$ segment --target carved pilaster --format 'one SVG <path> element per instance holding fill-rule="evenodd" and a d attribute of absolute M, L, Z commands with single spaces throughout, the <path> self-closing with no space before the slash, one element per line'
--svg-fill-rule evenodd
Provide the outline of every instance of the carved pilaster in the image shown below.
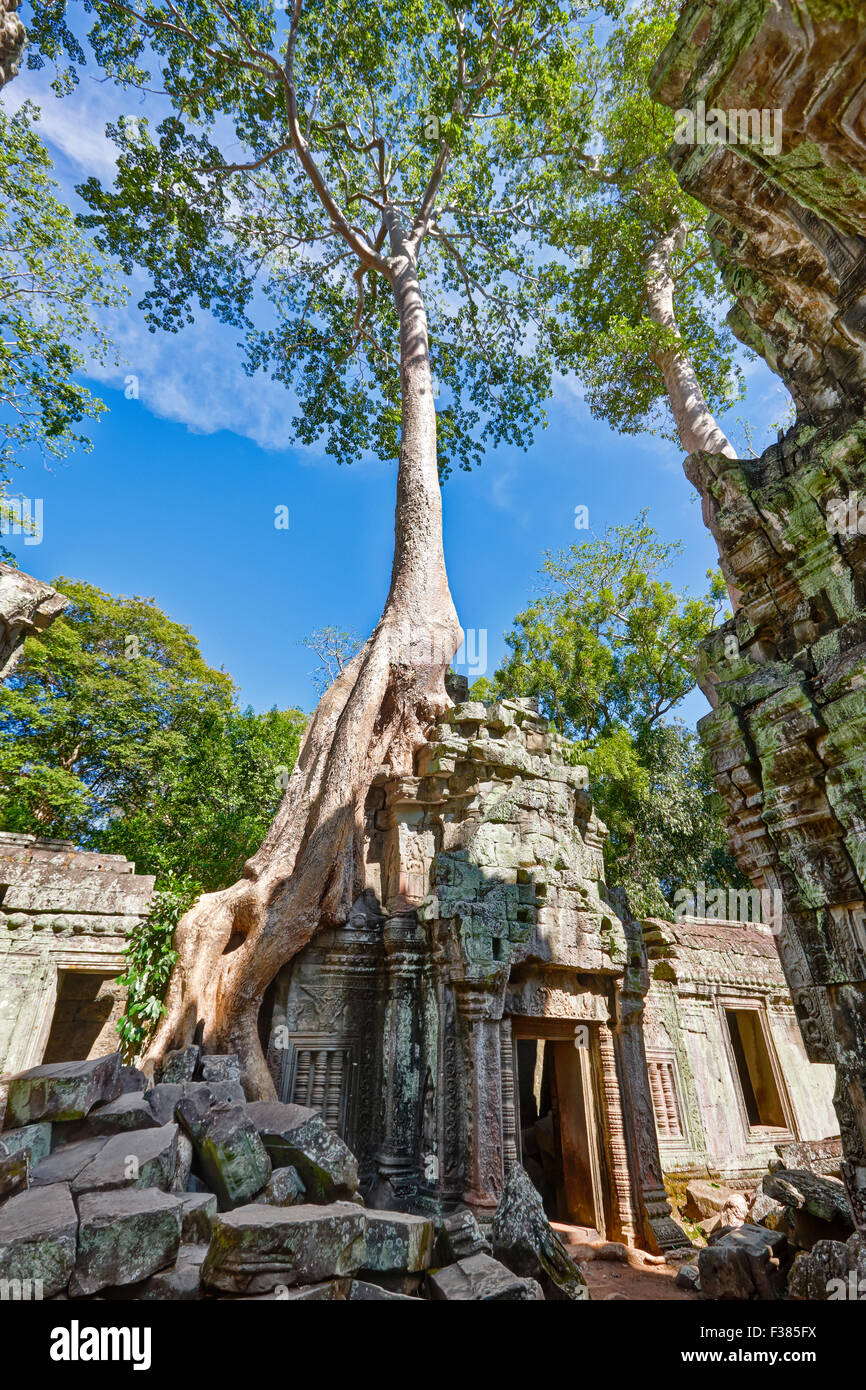
<path fill-rule="evenodd" d="M 634 1246 L 637 1232 L 629 1169 L 628 1150 L 612 1032 L 608 1025 L 602 1024 L 599 1029 L 598 1039 L 603 1093 L 613 1192 L 614 1219 L 618 1234 L 627 1245 Z"/>
<path fill-rule="evenodd" d="M 500 1061 L 502 1096 L 503 1165 L 506 1178 L 518 1161 L 518 1154 L 516 1138 L 517 1118 L 515 1100 L 515 1088 L 513 1044 L 510 1018 L 504 1017 L 500 1022 Z"/>
<path fill-rule="evenodd" d="M 503 1146 L 501 1050 L 500 1032 L 502 1000 L 484 990 L 462 984 L 457 987 L 457 999 L 462 1029 L 466 1070 L 466 1118 L 467 1134 L 464 1201 L 475 1210 L 479 1220 L 489 1219 L 498 1203 L 504 1181 Z"/>

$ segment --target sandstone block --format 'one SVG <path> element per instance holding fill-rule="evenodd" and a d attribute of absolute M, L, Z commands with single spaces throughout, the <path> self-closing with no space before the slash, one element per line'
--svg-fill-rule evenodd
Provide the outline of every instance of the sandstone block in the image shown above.
<path fill-rule="evenodd" d="M 30 1290 L 30 1297 L 51 1297 L 65 1288 L 75 1265 L 78 1219 L 68 1185 L 59 1183 L 39 1189 L 30 1189 L 13 1196 L 0 1209 L 0 1281 L 19 1281 Z"/>
<path fill-rule="evenodd" d="M 211 1290 L 233 1293 L 263 1293 L 281 1286 L 312 1284 L 353 1274 L 361 1267 L 365 1254 L 365 1212 L 353 1203 L 335 1203 L 325 1207 L 307 1205 L 285 1208 L 253 1204 L 218 1217 L 214 1225 L 210 1247 L 202 1272 L 203 1285 Z"/>
<path fill-rule="evenodd" d="M 504 1265 L 490 1256 L 481 1253 L 467 1257 L 450 1266 L 432 1271 L 427 1280 L 430 1299 L 441 1301 L 539 1301 L 544 1299 L 541 1287 L 534 1279 L 518 1277 Z"/>
<path fill-rule="evenodd" d="M 72 1190 L 75 1195 L 97 1191 L 110 1191 L 128 1187 L 141 1189 L 152 1187 L 166 1191 L 170 1188 L 176 1167 L 178 1130 L 174 1123 L 151 1130 L 144 1130 L 118 1134 L 107 1142 L 97 1155 L 72 1179 Z"/>
<path fill-rule="evenodd" d="M 419 1216 L 396 1212 L 366 1210 L 366 1251 L 363 1268 L 382 1273 L 394 1271 L 419 1272 L 429 1267 L 433 1248 L 433 1224 L 429 1219 Z"/>
<path fill-rule="evenodd" d="M 107 1056 L 80 1062 L 57 1063 L 36 1067 L 10 1078 L 8 1085 L 7 1118 L 11 1126 L 31 1124 L 40 1121 L 82 1119 L 96 1106 L 114 1100 L 120 1093 L 120 1053 L 113 1053 Z"/>
<path fill-rule="evenodd" d="M 151 1188 L 143 1190 L 93 1192 L 82 1195 L 78 1203 L 80 1222 L 78 1256 L 69 1291 L 74 1296 L 92 1294 L 101 1290 L 139 1282 L 175 1260 L 179 1248 L 182 1222 L 182 1204 L 179 1198 Z"/>
<path fill-rule="evenodd" d="M 358 1173 L 356 1160 L 341 1138 L 330 1130 L 317 1112 L 304 1107 L 267 1102 L 254 1102 L 246 1105 L 246 1111 L 261 1136 L 274 1167 L 294 1166 L 303 1182 L 308 1202 L 340 1201 L 352 1197 L 358 1186 Z"/>

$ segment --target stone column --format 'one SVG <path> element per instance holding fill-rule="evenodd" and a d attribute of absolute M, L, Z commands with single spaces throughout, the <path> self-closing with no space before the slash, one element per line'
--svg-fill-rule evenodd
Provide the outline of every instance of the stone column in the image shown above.
<path fill-rule="evenodd" d="M 480 1222 L 491 1219 L 499 1200 L 504 1180 L 503 1153 L 501 1048 L 500 1032 L 502 1000 L 485 989 L 464 984 L 458 985 L 457 998 L 463 1036 L 467 1133 L 464 1200 L 475 1212 Z"/>
<path fill-rule="evenodd" d="M 504 1174 L 505 1178 L 519 1162 L 516 1135 L 518 1120 L 515 1091 L 513 1044 L 510 1018 L 504 1017 L 500 1023 L 500 1057 L 502 1105 L 503 1161 Z"/>
<path fill-rule="evenodd" d="M 598 1031 L 599 1056 L 611 1173 L 615 1224 L 621 1239 L 630 1247 L 635 1245 L 637 1233 L 624 1120 L 616 1061 L 612 1026 L 602 1023 Z"/>
<path fill-rule="evenodd" d="M 388 919 L 383 934 L 388 979 L 383 1033 L 382 1072 L 382 1134 L 375 1162 L 378 1174 L 372 1205 L 380 1208 L 399 1207 L 408 1199 L 419 1178 L 417 1149 L 421 1078 L 420 1071 L 420 1052 L 419 981 L 425 958 L 426 934 L 414 915 Z"/>

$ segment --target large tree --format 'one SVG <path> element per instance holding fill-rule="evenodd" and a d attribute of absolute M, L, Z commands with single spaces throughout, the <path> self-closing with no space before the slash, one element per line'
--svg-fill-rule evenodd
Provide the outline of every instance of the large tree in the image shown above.
<path fill-rule="evenodd" d="M 526 160 L 518 188 L 530 200 L 539 242 L 549 252 L 544 273 L 554 309 L 553 334 L 558 365 L 579 377 L 591 413 L 629 435 L 651 430 L 678 441 L 686 453 L 703 448 L 735 456 L 735 450 L 714 416 L 741 397 L 742 381 L 735 342 L 723 318 L 728 299 L 711 252 L 706 210 L 681 189 L 665 155 L 674 141 L 675 113 L 649 97 L 649 74 L 676 22 L 680 0 L 640 0 L 573 48 L 569 67 L 560 74 L 562 101 L 558 132 L 539 131 L 529 142 L 523 128 L 502 126 L 498 136 Z"/>
<path fill-rule="evenodd" d="M 239 1052 L 248 1094 L 274 1094 L 256 1030 L 261 997 L 277 971 L 325 925 L 343 920 L 364 883 L 362 808 L 377 769 L 411 772 L 414 753 L 448 702 L 443 677 L 462 636 L 444 570 L 440 476 L 454 460 L 465 467 L 498 441 L 525 442 L 549 385 L 541 338 L 525 341 L 539 288 L 523 245 L 522 209 L 502 200 L 508 172 L 493 155 L 489 129 L 507 111 L 540 125 L 548 118 L 552 73 L 563 60 L 571 6 L 545 1 L 456 5 L 444 0 L 385 0 L 376 6 L 290 0 L 287 13 L 258 0 L 84 0 L 78 11 L 96 16 L 89 49 L 115 81 L 165 92 L 173 110 L 154 132 L 144 121 L 122 123 L 113 133 L 121 149 L 115 188 L 86 187 L 100 244 L 149 272 L 152 285 L 142 305 L 154 327 L 179 328 L 200 304 L 241 330 L 252 369 L 264 367 L 296 391 L 300 439 L 324 437 L 330 453 L 345 462 L 365 451 L 398 460 L 394 555 L 390 588 L 377 629 L 325 694 L 311 719 L 284 800 L 261 847 L 233 888 L 202 897 L 177 928 L 178 958 L 151 1056 L 199 1037 L 208 1049 Z M 43 10 L 36 41 L 46 57 L 84 56 L 60 2 Z"/>

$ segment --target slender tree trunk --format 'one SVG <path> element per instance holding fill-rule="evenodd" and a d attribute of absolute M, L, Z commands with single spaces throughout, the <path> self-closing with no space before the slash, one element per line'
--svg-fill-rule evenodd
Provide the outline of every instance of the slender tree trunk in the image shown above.
<path fill-rule="evenodd" d="M 400 323 L 402 429 L 397 481 L 394 559 L 389 593 L 380 622 L 367 643 L 324 694 L 308 726 L 284 799 L 262 846 L 245 867 L 243 879 L 226 890 L 203 896 L 183 918 L 176 931 L 177 958 L 166 1000 L 166 1014 L 152 1040 L 147 1061 L 158 1061 L 168 1050 L 199 1039 L 208 1050 L 238 1052 L 247 1096 L 269 1099 L 275 1093 L 258 1038 L 258 1015 L 263 993 L 280 968 L 326 926 L 344 921 L 354 899 L 364 888 L 363 811 L 368 789 L 376 770 L 387 763 L 394 773 L 411 773 L 414 753 L 449 702 L 443 679 L 462 636 L 447 582 L 443 548 L 441 495 L 437 469 L 436 428 L 425 309 L 414 256 L 397 218 L 391 219 L 391 283 Z"/>
<path fill-rule="evenodd" d="M 716 422 L 708 407 L 690 357 L 683 346 L 656 353 L 652 358 L 662 374 L 682 447 L 687 454 L 700 450 L 721 453 L 733 458 L 737 456 L 736 451 Z M 671 262 L 673 254 L 683 243 L 686 230 L 684 224 L 678 223 L 674 230 L 659 238 L 647 259 L 645 293 L 649 316 L 652 321 L 670 330 L 681 340 L 673 306 L 674 284 Z"/>
<path fill-rule="evenodd" d="M 737 451 L 717 424 L 707 404 L 691 359 L 684 346 L 676 346 L 654 354 L 652 358 L 662 374 L 681 445 L 688 455 L 700 450 L 737 458 Z M 682 340 L 674 310 L 674 280 L 671 264 L 673 254 L 682 246 L 686 233 L 685 226 L 681 221 L 672 231 L 658 238 L 646 262 L 645 296 L 649 317 L 656 323 L 674 333 L 681 344 Z M 741 596 L 727 560 L 719 550 L 719 561 L 734 612 L 739 606 Z M 711 529 L 710 499 L 702 497 L 703 522 Z"/>

